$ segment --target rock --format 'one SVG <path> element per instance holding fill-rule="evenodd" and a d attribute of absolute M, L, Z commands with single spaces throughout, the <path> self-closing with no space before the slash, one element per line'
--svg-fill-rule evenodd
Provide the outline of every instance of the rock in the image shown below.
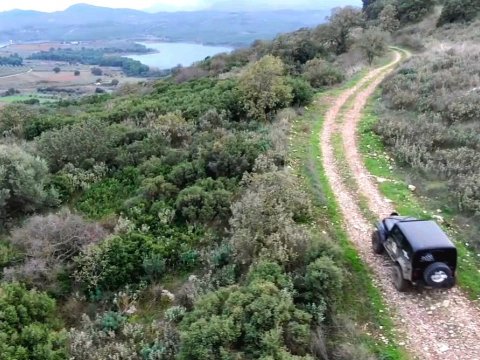
<path fill-rule="evenodd" d="M 167 290 L 162 290 L 162 296 L 167 297 L 172 303 L 175 299 L 175 295 L 169 291 Z"/>
<path fill-rule="evenodd" d="M 449 350 L 449 346 L 446 344 L 440 344 L 439 349 L 439 351 L 443 353 Z"/>
<path fill-rule="evenodd" d="M 437 222 L 442 223 L 444 223 L 444 218 L 442 216 L 438 215 L 434 215 L 432 216 Z"/>
<path fill-rule="evenodd" d="M 387 179 L 380 177 L 376 177 L 377 183 L 381 183 L 379 184 L 386 182 L 387 180 Z"/>
<path fill-rule="evenodd" d="M 442 306 L 448 308 L 450 304 L 450 301 L 448 300 L 444 300 L 442 304 Z"/>
<path fill-rule="evenodd" d="M 131 305 L 125 312 L 126 314 L 131 315 L 136 313 L 137 311 L 137 309 L 135 305 Z"/>
<path fill-rule="evenodd" d="M 416 189 L 416 186 L 412 185 L 408 185 L 408 189 L 413 192 L 416 191 L 417 187 Z"/>

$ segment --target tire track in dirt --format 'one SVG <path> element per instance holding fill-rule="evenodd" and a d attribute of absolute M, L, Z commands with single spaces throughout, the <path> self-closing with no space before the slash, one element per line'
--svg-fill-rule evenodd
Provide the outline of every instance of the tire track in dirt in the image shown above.
<path fill-rule="evenodd" d="M 359 195 L 351 192 L 346 184 L 334 155 L 333 138 L 334 134 L 341 130 L 348 165 L 358 185 L 359 192 L 367 198 L 370 209 L 380 218 L 393 211 L 392 205 L 383 198 L 365 167 L 357 147 L 356 129 L 366 102 L 384 78 L 402 58 L 396 51 L 395 61 L 386 66 L 372 71 L 354 87 L 345 91 L 339 95 L 326 114 L 323 130 L 320 137 L 324 168 L 343 215 L 346 229 L 350 239 L 355 245 L 363 261 L 370 266 L 375 276 L 374 282 L 380 289 L 396 323 L 398 330 L 404 335 L 406 347 L 416 359 L 427 360 L 480 360 L 480 311 L 457 289 L 446 291 L 423 291 L 415 290 L 405 293 L 399 293 L 392 285 L 390 271 L 391 265 L 384 257 L 373 255 L 370 238 L 373 227 L 363 215 L 357 203 Z M 352 96 L 355 96 L 353 104 L 340 120 L 341 110 Z"/>

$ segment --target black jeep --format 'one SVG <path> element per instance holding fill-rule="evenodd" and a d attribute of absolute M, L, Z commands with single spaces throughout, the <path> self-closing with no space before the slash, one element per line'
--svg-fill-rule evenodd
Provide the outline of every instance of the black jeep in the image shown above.
<path fill-rule="evenodd" d="M 420 283 L 433 288 L 449 288 L 455 285 L 455 275 L 457 260 L 457 252 L 455 246 L 449 239 L 436 222 L 429 220 L 419 220 L 414 218 L 400 216 L 395 213 L 378 223 L 372 235 L 372 243 L 373 251 L 377 254 L 381 254 L 386 251 L 395 264 L 393 271 L 394 284 L 397 290 L 406 291 L 411 283 L 416 284 Z"/>

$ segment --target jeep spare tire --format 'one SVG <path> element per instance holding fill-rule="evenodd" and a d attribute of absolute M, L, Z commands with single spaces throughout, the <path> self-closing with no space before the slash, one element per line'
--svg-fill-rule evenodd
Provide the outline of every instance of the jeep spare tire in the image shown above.
<path fill-rule="evenodd" d="M 453 277 L 451 269 L 444 263 L 437 262 L 430 265 L 425 269 L 424 274 L 424 278 L 425 282 L 428 286 L 437 287 L 446 287 L 453 286 Z"/>
<path fill-rule="evenodd" d="M 382 254 L 384 251 L 384 247 L 380 239 L 380 235 L 378 230 L 375 230 L 372 234 L 372 248 L 374 253 L 377 254 Z"/>

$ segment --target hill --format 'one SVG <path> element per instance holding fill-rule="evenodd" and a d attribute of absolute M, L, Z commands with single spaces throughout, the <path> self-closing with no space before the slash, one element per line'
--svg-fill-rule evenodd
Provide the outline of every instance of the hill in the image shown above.
<path fill-rule="evenodd" d="M 63 11 L 50 13 L 16 10 L 0 13 L 0 41 L 40 41 L 44 40 L 59 41 L 68 41 L 128 38 L 138 38 L 155 37 L 171 41 L 183 41 L 213 44 L 246 45 L 259 38 L 270 39 L 279 33 L 288 32 L 304 27 L 314 26 L 325 21 L 331 10 L 291 10 L 287 11 L 273 10 L 258 12 L 210 10 L 193 12 L 168 12 L 150 13 L 128 9 L 114 9 L 83 4 L 77 4 Z"/>

